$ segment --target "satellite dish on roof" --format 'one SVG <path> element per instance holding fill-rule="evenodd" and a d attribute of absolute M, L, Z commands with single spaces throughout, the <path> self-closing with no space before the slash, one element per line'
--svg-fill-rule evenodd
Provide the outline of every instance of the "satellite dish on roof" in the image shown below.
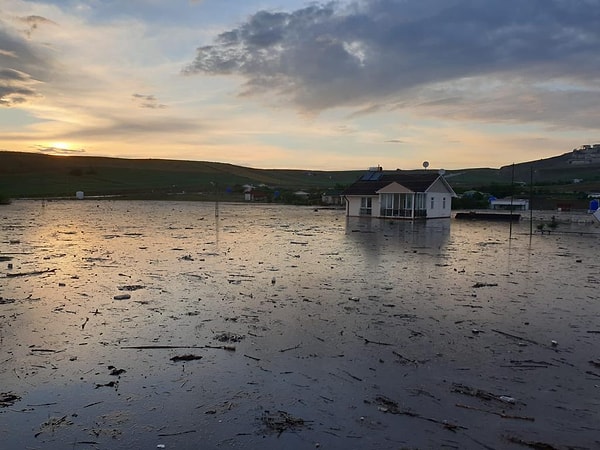
<path fill-rule="evenodd" d="M 428 161 L 424 161 L 422 164 L 423 168 L 427 169 L 429 167 L 429 163 Z"/>

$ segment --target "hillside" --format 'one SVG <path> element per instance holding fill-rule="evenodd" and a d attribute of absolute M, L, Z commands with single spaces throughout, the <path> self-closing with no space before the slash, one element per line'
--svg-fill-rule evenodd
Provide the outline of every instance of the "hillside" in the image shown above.
<path fill-rule="evenodd" d="M 117 195 L 129 198 L 164 198 L 175 195 L 182 199 L 209 200 L 226 196 L 232 200 L 242 200 L 244 185 L 262 186 L 272 191 L 291 192 L 301 189 L 316 193 L 328 189 L 340 189 L 354 182 L 365 170 L 337 171 L 320 171 L 277 169 L 257 169 L 216 162 L 151 159 L 129 159 L 83 156 L 63 157 L 32 153 L 0 151 L 0 197 L 20 198 L 29 197 L 73 197 L 76 191 L 84 191 L 86 196 Z M 583 207 L 586 197 L 585 192 L 600 192 L 600 164 L 573 165 L 570 153 L 555 157 L 511 165 L 504 166 L 499 169 L 487 168 L 475 168 L 446 171 L 446 178 L 458 194 L 471 189 L 486 192 L 499 197 L 513 192 L 517 195 L 528 196 L 530 192 L 528 186 L 533 176 L 534 196 L 544 197 L 540 204 L 574 203 L 571 199 L 576 199 L 577 207 Z M 511 184 L 513 178 L 518 189 L 512 191 Z"/>
<path fill-rule="evenodd" d="M 153 159 L 127 159 L 79 156 L 62 157 L 39 154 L 0 151 L 0 192 L 7 196 L 15 198 L 26 197 L 72 196 L 76 190 L 82 190 L 88 195 L 130 195 L 178 193 L 184 192 L 234 192 L 246 184 L 261 185 L 287 190 L 316 188 L 323 189 L 346 185 L 357 179 L 363 171 L 317 171 L 274 169 L 254 169 L 225 163 Z"/>

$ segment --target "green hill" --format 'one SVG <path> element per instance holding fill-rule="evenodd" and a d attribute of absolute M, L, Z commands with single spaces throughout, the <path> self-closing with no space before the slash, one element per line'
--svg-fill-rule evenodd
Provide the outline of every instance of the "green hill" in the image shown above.
<path fill-rule="evenodd" d="M 75 191 L 83 191 L 87 197 L 115 195 L 127 198 L 171 198 L 176 194 L 178 199 L 202 200 L 227 199 L 234 201 L 243 199 L 244 185 L 252 185 L 262 190 L 273 192 L 278 191 L 283 195 L 301 189 L 313 193 L 313 198 L 318 198 L 320 193 L 327 189 L 342 189 L 360 177 L 365 170 L 335 171 L 320 171 L 277 169 L 257 169 L 215 162 L 150 159 L 129 159 L 83 156 L 62 157 L 31 153 L 0 151 L 0 200 L 11 198 L 27 198 L 74 197 Z M 505 166 L 499 169 L 487 168 L 475 168 L 446 171 L 446 178 L 457 193 L 473 190 L 500 197 L 512 194 L 516 196 L 528 196 L 533 193 L 538 205 L 551 208 L 558 204 L 571 204 L 583 209 L 589 192 L 600 192 L 600 164 L 572 165 L 568 153 L 557 157 Z M 533 176 L 533 189 L 529 186 Z"/>
<path fill-rule="evenodd" d="M 248 184 L 256 186 L 265 185 L 272 189 L 294 190 L 301 189 L 324 189 L 347 185 L 354 181 L 364 171 L 319 171 L 272 169 L 254 169 L 225 163 L 153 159 L 129 159 L 77 156 L 63 157 L 40 154 L 2 151 L 0 155 L 0 192 L 11 198 L 71 196 L 77 191 L 82 190 L 88 195 L 159 196 L 168 194 L 201 192 L 211 194 L 241 191 L 243 185 Z"/>

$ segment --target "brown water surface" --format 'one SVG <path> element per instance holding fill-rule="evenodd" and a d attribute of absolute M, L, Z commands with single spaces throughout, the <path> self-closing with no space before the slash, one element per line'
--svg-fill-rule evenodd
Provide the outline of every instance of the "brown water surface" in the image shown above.
<path fill-rule="evenodd" d="M 218 213 L 211 203 L 90 201 L 18 201 L 0 210 L 0 349 L 0 439 L 3 448 L 185 448 L 364 448 L 521 448 L 541 443 L 556 448 L 600 448 L 600 227 L 586 220 L 561 222 L 555 232 L 530 236 L 527 221 L 513 225 L 511 240 L 507 223 L 465 222 L 452 219 L 423 222 L 347 219 L 342 211 L 270 205 L 219 204 Z"/>

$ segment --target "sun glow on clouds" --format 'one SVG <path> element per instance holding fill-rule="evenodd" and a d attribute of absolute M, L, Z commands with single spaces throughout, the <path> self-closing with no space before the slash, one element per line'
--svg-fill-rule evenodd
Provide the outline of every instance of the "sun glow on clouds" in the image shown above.
<path fill-rule="evenodd" d="M 82 154 L 100 156 L 210 160 L 263 168 L 358 169 L 379 164 L 387 168 L 420 168 L 423 160 L 447 169 L 477 166 L 497 167 L 517 161 L 554 156 L 587 142 L 596 142 L 600 129 L 595 113 L 600 95 L 597 73 L 600 62 L 588 42 L 600 42 L 589 8 L 600 0 L 527 2 L 529 14 L 518 13 L 522 0 L 507 0 L 483 8 L 472 2 L 427 1 L 411 0 L 402 1 L 352 0 L 318 4 L 300 0 L 288 0 L 282 10 L 271 0 L 250 0 L 232 9 L 221 2 L 194 0 L 173 0 L 163 10 L 160 1 L 112 2 L 83 2 L 3 0 L 0 24 L 0 148 L 63 155 Z M 571 48 L 568 58 L 563 57 L 558 48 Z M 497 11 L 498 20 L 490 20 L 489 8 Z M 547 36 L 561 36 L 550 45 Z M 427 25 L 428 33 L 413 33 Z M 569 32 L 575 28 L 585 39 Z M 483 42 L 473 36 L 488 36 Z"/>
<path fill-rule="evenodd" d="M 40 152 L 53 155 L 62 156 L 67 156 L 81 154 L 86 151 L 82 148 L 74 148 L 71 144 L 64 142 L 54 142 L 48 145 L 39 144 L 34 147 Z"/>
<path fill-rule="evenodd" d="M 68 144 L 64 142 L 54 142 L 52 145 L 52 147 L 58 150 L 69 150 L 70 148 L 69 144 Z"/>

